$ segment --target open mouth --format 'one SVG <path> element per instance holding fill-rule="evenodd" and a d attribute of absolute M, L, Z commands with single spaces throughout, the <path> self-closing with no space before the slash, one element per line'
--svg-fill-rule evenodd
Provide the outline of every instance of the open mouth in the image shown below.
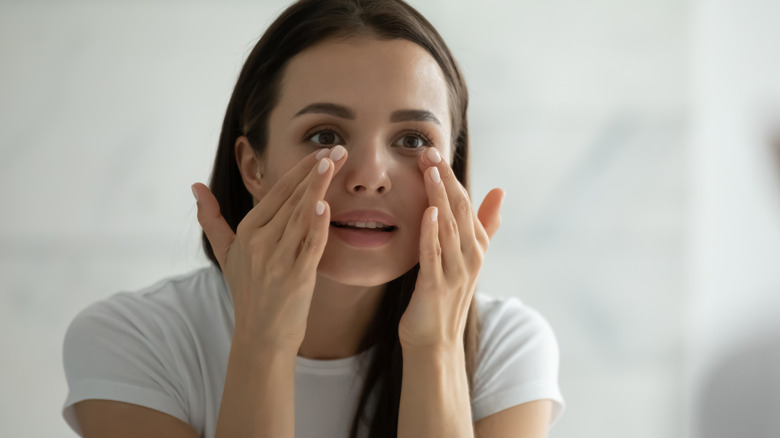
<path fill-rule="evenodd" d="M 379 222 L 342 222 L 332 221 L 330 224 L 335 227 L 340 228 L 356 230 L 362 231 L 385 232 L 389 232 L 393 231 L 397 228 L 396 226 L 386 225 Z"/>

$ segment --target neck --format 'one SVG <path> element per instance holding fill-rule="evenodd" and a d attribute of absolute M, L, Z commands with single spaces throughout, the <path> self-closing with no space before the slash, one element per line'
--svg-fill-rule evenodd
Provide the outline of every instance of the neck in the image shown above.
<path fill-rule="evenodd" d="M 359 353 L 361 343 L 375 317 L 385 289 L 385 285 L 373 286 L 351 286 L 337 283 L 318 274 L 307 322 L 306 333 L 297 356 L 318 360 L 334 360 L 353 356 Z"/>

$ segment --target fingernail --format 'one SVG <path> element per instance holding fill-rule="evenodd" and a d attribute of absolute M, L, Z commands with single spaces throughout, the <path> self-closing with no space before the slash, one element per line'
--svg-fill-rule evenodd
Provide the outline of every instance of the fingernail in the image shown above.
<path fill-rule="evenodd" d="M 438 149 L 436 149 L 432 147 L 427 151 L 427 155 L 430 161 L 434 163 L 439 163 L 441 160 L 441 156 L 437 150 Z"/>
<path fill-rule="evenodd" d="M 436 222 L 437 220 L 438 215 L 438 211 L 437 207 L 433 207 L 433 208 L 430 215 L 431 221 L 432 222 Z"/>
<path fill-rule="evenodd" d="M 330 157 L 333 161 L 337 161 L 339 160 L 345 155 L 346 151 L 344 147 L 340 145 L 338 145 L 333 148 L 332 148 L 330 153 Z"/>
<path fill-rule="evenodd" d="M 329 164 L 326 158 L 322 158 L 319 163 L 318 168 L 318 172 L 319 174 L 323 174 L 328 170 L 329 166 Z"/>
<path fill-rule="evenodd" d="M 317 152 L 316 157 L 318 160 L 323 158 L 324 157 L 329 153 L 330 149 L 326 148 L 322 148 L 324 149 L 321 149 Z"/>
<path fill-rule="evenodd" d="M 435 167 L 431 167 L 431 171 L 430 174 L 431 180 L 435 183 L 439 183 L 441 180 L 439 172 L 437 168 Z"/>
<path fill-rule="evenodd" d="M 325 206 L 323 202 L 321 201 L 317 201 L 316 208 L 316 213 L 319 217 L 320 216 L 324 213 Z"/>
<path fill-rule="evenodd" d="M 198 200 L 198 196 L 196 191 L 193 184 L 192 186 L 191 186 L 191 187 L 193 195 L 196 200 L 196 203 Z"/>

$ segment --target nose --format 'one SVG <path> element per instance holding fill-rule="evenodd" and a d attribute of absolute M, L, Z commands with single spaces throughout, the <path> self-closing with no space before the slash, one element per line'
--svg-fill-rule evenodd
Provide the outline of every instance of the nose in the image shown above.
<path fill-rule="evenodd" d="M 386 147 L 380 141 L 374 141 L 349 147 L 349 157 L 340 172 L 344 177 L 345 189 L 352 194 L 375 195 L 385 195 L 391 188 L 391 184 L 388 171 L 392 164 L 392 159 Z"/>

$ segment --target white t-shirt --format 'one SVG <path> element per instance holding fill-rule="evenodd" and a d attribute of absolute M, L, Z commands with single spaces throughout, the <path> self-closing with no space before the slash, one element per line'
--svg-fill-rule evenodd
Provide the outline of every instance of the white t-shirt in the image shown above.
<path fill-rule="evenodd" d="M 114 400 L 140 405 L 169 414 L 191 425 L 201 437 L 212 438 L 215 433 L 234 327 L 232 296 L 221 272 L 213 265 L 185 274 L 167 278 L 137 292 L 121 292 L 89 306 L 78 314 L 68 328 L 64 340 L 63 362 L 69 389 L 62 413 L 68 424 L 80 434 L 73 407 L 75 403 L 88 399 Z M 471 407 L 474 421 L 515 405 L 534 400 L 549 399 L 553 400 L 552 423 L 561 415 L 564 405 L 558 383 L 559 351 L 553 331 L 542 316 L 515 298 L 497 299 L 477 292 L 477 302 L 482 327 Z M 347 438 L 362 385 L 364 368 L 358 365 L 373 352 L 373 348 L 352 357 L 335 360 L 312 360 L 297 356 L 295 374 L 295 428 L 297 437 Z"/>

